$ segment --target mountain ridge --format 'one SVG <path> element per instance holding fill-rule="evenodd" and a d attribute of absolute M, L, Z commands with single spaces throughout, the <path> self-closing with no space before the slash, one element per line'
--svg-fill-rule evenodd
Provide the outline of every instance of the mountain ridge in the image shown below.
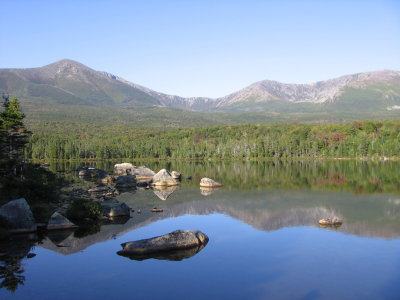
<path fill-rule="evenodd" d="M 303 84 L 291 84 L 270 80 L 264 80 L 256 82 L 235 92 L 219 98 L 197 97 L 186 98 L 162 93 L 129 81 L 111 73 L 95 70 L 79 62 L 68 59 L 63 59 L 42 67 L 13 69 L 12 68 L 0 69 L 0 91 L 23 98 L 50 103 L 97 106 L 115 106 L 123 108 L 148 107 L 166 107 L 203 112 L 253 112 L 268 111 L 281 113 L 286 112 L 308 112 L 338 110 L 343 104 L 346 111 L 353 106 L 373 111 L 377 108 L 382 111 L 392 109 L 396 110 L 400 102 L 400 71 L 384 70 L 352 74 L 326 80 Z"/>

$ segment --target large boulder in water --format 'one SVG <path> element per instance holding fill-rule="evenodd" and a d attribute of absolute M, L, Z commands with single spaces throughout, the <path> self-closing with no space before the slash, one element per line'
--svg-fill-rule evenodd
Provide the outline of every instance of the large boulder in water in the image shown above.
<path fill-rule="evenodd" d="M 217 187 L 221 187 L 223 185 L 217 182 L 212 179 L 208 178 L 202 178 L 200 182 L 200 187 L 213 188 Z"/>
<path fill-rule="evenodd" d="M 122 163 L 120 164 L 115 164 L 114 167 L 114 173 L 120 175 L 131 174 L 135 173 L 133 172 L 135 167 L 130 163 Z"/>
<path fill-rule="evenodd" d="M 129 256 L 138 255 L 142 257 L 148 255 L 152 255 L 160 253 L 169 252 L 193 248 L 202 248 L 207 244 L 209 239 L 207 235 L 199 231 L 178 230 L 167 234 L 152 238 L 129 242 L 120 245 L 124 248 L 117 253 L 120 255 Z"/>
<path fill-rule="evenodd" d="M 146 179 L 148 178 L 152 178 L 156 173 L 150 169 L 145 166 L 138 166 L 140 167 L 135 167 L 133 170 L 133 174 L 137 177 L 141 177 Z"/>
<path fill-rule="evenodd" d="M 108 217 L 126 216 L 130 216 L 130 212 L 131 210 L 125 203 L 121 202 L 101 202 L 100 204 L 104 215 Z"/>
<path fill-rule="evenodd" d="M 57 212 L 55 212 L 50 218 L 48 222 L 47 229 L 48 230 L 71 229 L 75 228 L 79 226 L 77 226 L 65 217 L 59 213 Z"/>
<path fill-rule="evenodd" d="M 0 207 L 0 216 L 4 218 L 7 224 L 7 228 L 9 232 L 13 233 L 28 232 L 33 232 L 37 230 L 37 226 L 31 210 L 29 205 L 24 198 L 19 198 L 21 199 L 13 200 L 7 203 Z"/>
<path fill-rule="evenodd" d="M 136 186 L 136 179 L 134 175 L 128 175 L 124 176 L 119 176 L 116 181 L 115 186 L 118 189 L 126 189 L 135 188 Z"/>
<path fill-rule="evenodd" d="M 153 176 L 152 185 L 159 186 L 174 186 L 179 184 L 178 181 L 176 181 L 166 169 L 163 169 Z"/>

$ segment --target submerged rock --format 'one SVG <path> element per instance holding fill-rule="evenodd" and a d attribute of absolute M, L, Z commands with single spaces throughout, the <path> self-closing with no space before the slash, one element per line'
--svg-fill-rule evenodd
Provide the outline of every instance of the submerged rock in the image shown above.
<path fill-rule="evenodd" d="M 24 198 L 19 198 L 21 199 L 13 200 L 7 203 L 0 207 L 0 216 L 4 218 L 7 224 L 8 231 L 12 233 L 33 232 L 37 230 L 37 226 L 31 210 L 29 205 Z"/>
<path fill-rule="evenodd" d="M 134 175 L 129 175 L 125 176 L 119 176 L 116 181 L 115 187 L 119 189 L 126 189 L 135 188 L 136 186 L 136 179 Z"/>
<path fill-rule="evenodd" d="M 88 192 L 91 193 L 95 193 L 107 191 L 110 189 L 106 186 L 98 186 L 100 187 L 96 187 L 88 189 Z"/>
<path fill-rule="evenodd" d="M 166 169 L 163 169 L 153 176 L 152 185 L 159 186 L 174 186 L 179 184 L 178 181 L 176 181 Z"/>
<path fill-rule="evenodd" d="M 106 184 L 113 183 L 115 181 L 115 177 L 107 174 L 106 176 L 99 178 L 99 180 L 101 183 Z"/>
<path fill-rule="evenodd" d="M 145 188 L 149 186 L 149 182 L 145 181 L 141 181 L 143 182 L 137 182 L 136 186 L 139 187 L 144 187 Z"/>
<path fill-rule="evenodd" d="M 178 230 L 167 234 L 152 238 L 135 241 L 121 244 L 121 246 L 124 248 L 117 253 L 120 255 L 128 256 L 137 255 L 142 256 L 150 255 L 154 257 L 154 254 L 158 253 L 181 250 L 193 248 L 198 248 L 207 244 L 209 239 L 207 235 L 199 231 Z"/>
<path fill-rule="evenodd" d="M 200 182 L 200 186 L 203 187 L 213 188 L 214 187 L 220 187 L 223 185 L 217 182 L 212 179 L 208 178 L 202 178 Z"/>
<path fill-rule="evenodd" d="M 108 176 L 108 174 L 106 171 L 99 169 L 91 168 L 87 169 L 83 168 L 85 169 L 79 169 L 78 172 L 78 176 L 86 178 L 88 177 L 92 177 L 100 179 L 102 179 Z"/>
<path fill-rule="evenodd" d="M 125 203 L 121 202 L 101 202 L 100 204 L 104 215 L 108 217 L 125 216 L 130 216 L 130 209 Z"/>
<path fill-rule="evenodd" d="M 152 253 L 144 254 L 122 254 L 118 253 L 118 254 L 129 258 L 132 260 L 142 261 L 148 259 L 166 260 L 171 261 L 180 261 L 184 259 L 187 259 L 195 255 L 201 251 L 206 245 L 207 244 L 202 244 L 202 245 L 186 249 L 182 249 L 163 252 Z"/>
<path fill-rule="evenodd" d="M 76 228 L 79 226 L 77 226 L 68 219 L 59 213 L 57 212 L 55 212 L 50 218 L 47 226 L 47 230 L 51 230 L 68 229 Z"/>

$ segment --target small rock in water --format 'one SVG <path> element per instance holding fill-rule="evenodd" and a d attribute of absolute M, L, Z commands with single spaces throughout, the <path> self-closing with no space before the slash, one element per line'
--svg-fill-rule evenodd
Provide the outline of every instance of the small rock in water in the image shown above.
<path fill-rule="evenodd" d="M 208 178 L 202 178 L 200 182 L 200 186 L 202 187 L 206 187 L 210 188 L 215 187 L 220 187 L 223 185 L 217 182 L 212 179 Z"/>
<path fill-rule="evenodd" d="M 163 209 L 161 208 L 153 207 L 155 208 L 151 209 L 151 213 L 152 212 L 154 213 L 163 212 Z"/>
<path fill-rule="evenodd" d="M 319 224 L 322 225 L 330 225 L 328 226 L 336 225 L 340 225 L 344 222 L 342 220 L 336 217 L 332 217 L 334 218 L 327 218 L 319 220 Z"/>

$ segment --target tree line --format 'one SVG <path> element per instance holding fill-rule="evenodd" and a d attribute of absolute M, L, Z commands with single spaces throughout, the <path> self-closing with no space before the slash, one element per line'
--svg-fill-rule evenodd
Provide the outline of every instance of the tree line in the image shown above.
<path fill-rule="evenodd" d="M 315 125 L 303 124 L 255 125 L 229 125 L 198 128 L 164 130 L 148 129 L 139 129 L 129 125 L 95 124 L 80 122 L 47 122 L 31 124 L 35 131 L 25 149 L 25 158 L 30 159 L 64 159 L 68 160 L 79 159 L 117 159 L 121 158 L 140 159 L 152 158 L 159 159 L 286 159 L 390 157 L 398 157 L 400 153 L 400 120 L 391 120 L 389 121 L 358 121 L 346 124 Z"/>

